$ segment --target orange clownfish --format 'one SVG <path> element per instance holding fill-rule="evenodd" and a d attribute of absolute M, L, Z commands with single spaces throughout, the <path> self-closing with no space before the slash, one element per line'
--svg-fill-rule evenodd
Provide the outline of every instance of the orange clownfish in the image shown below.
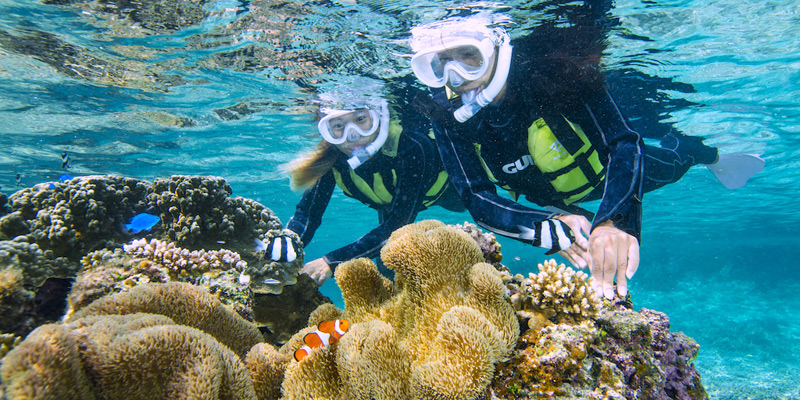
<path fill-rule="evenodd" d="M 339 319 L 335 320 L 321 322 L 318 326 L 316 331 L 306 334 L 303 339 L 305 345 L 294 352 L 294 357 L 296 361 L 301 361 L 310 353 L 312 349 L 323 347 L 330 344 L 336 343 L 346 332 L 349 328 L 350 324 L 347 320 Z"/>

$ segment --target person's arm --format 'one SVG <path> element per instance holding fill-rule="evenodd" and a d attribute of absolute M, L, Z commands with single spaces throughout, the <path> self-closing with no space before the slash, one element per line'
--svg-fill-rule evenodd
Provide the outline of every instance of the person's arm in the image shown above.
<path fill-rule="evenodd" d="M 570 247 L 575 237 L 571 229 L 556 218 L 558 214 L 542 210 L 538 210 L 523 206 L 511 200 L 498 195 L 494 183 L 489 179 L 471 142 L 457 133 L 445 128 L 435 125 L 437 147 L 451 181 L 461 197 L 464 204 L 477 224 L 495 233 L 555 251 L 563 250 Z"/>
<path fill-rule="evenodd" d="M 286 225 L 286 229 L 293 231 L 299 236 L 304 246 L 307 246 L 312 239 L 316 231 L 321 224 L 321 220 L 332 195 L 335 185 L 335 180 L 331 171 L 324 175 L 311 187 L 305 191 L 301 199 L 297 204 L 295 213 Z"/>
<path fill-rule="evenodd" d="M 339 263 L 352 259 L 362 257 L 375 258 L 393 231 L 414 221 L 417 215 L 423 207 L 424 196 L 427 189 L 427 181 L 435 172 L 435 155 L 433 147 L 428 139 L 419 134 L 405 133 L 404 145 L 397 157 L 399 161 L 397 186 L 391 203 L 385 214 L 385 219 L 376 227 L 354 242 L 327 254 L 322 258 L 334 269 Z"/>
<path fill-rule="evenodd" d="M 627 279 L 632 278 L 639 266 L 639 241 L 640 237 L 643 189 L 643 141 L 638 133 L 630 128 L 611 95 L 605 90 L 584 104 L 609 151 L 605 186 L 602 200 L 594 221 L 589 240 L 589 251 L 592 259 L 591 268 L 595 291 L 610 299 L 614 298 L 614 284 L 616 276 L 617 293 L 624 298 L 627 294 Z"/>
<path fill-rule="evenodd" d="M 594 220 L 592 230 L 609 220 L 613 226 L 640 240 L 643 190 L 643 141 L 639 133 L 630 128 L 616 103 L 606 89 L 584 104 L 601 136 L 604 145 L 609 149 L 609 153 L 604 194 Z"/>

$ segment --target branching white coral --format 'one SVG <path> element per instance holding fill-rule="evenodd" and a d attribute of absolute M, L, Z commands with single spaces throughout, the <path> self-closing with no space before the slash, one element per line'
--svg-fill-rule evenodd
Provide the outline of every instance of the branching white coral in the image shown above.
<path fill-rule="evenodd" d="M 529 277 L 521 280 L 519 293 L 514 294 L 511 300 L 517 310 L 534 309 L 547 312 L 553 315 L 558 319 L 565 316 L 575 319 L 584 319 L 594 317 L 602 305 L 601 301 L 592 289 L 592 278 L 582 271 L 576 271 L 562 264 L 558 265 L 552 259 L 538 265 L 540 272 L 537 274 L 529 273 Z"/>
<path fill-rule="evenodd" d="M 192 271 L 203 272 L 212 269 L 219 269 L 223 270 L 234 269 L 238 271 L 244 271 L 247 266 L 246 261 L 242 260 L 238 253 L 223 249 L 211 251 L 202 250 L 192 251 L 153 238 L 149 242 L 144 239 L 138 239 L 123 247 L 125 252 L 133 256 L 145 258 L 177 271 L 182 274 Z"/>

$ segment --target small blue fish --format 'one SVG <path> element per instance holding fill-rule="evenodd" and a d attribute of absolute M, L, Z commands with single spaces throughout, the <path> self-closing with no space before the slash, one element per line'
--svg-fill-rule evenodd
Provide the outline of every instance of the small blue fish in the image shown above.
<path fill-rule="evenodd" d="M 65 182 L 70 180 L 74 178 L 70 175 L 68 174 L 62 174 L 59 178 L 60 181 Z"/>
<path fill-rule="evenodd" d="M 148 231 L 160 221 L 160 218 L 157 216 L 145 213 L 140 213 L 132 218 L 129 223 L 125 225 L 125 228 L 135 234 L 144 231 Z"/>
<path fill-rule="evenodd" d="M 51 182 L 50 184 L 49 182 L 48 188 L 52 190 L 56 188 L 56 185 L 55 184 Z"/>

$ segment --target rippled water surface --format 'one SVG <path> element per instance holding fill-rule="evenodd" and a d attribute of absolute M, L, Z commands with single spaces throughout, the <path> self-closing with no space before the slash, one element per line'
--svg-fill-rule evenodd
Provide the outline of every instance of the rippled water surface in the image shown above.
<path fill-rule="evenodd" d="M 358 74 L 394 83 L 409 74 L 406 40 L 409 27 L 445 16 L 484 10 L 507 13 L 516 24 L 512 34 L 521 35 L 547 13 L 550 2 L 296 1 L 55 1 L 0 0 L 0 191 L 9 194 L 21 188 L 56 179 L 62 174 L 61 152 L 70 154 L 70 175 L 115 174 L 150 180 L 174 174 L 218 175 L 227 179 L 237 195 L 254 199 L 273 209 L 286 222 L 301 194 L 292 192 L 277 167 L 316 142 L 307 102 L 316 88 L 334 83 L 339 75 Z M 635 305 L 668 312 L 674 330 L 683 331 L 702 345 L 697 363 L 710 396 L 719 399 L 800 399 L 800 322 L 800 241 L 797 202 L 800 185 L 800 0 L 689 0 L 653 1 L 619 0 L 611 13 L 619 22 L 610 33 L 604 64 L 611 71 L 645 74 L 671 83 L 658 91 L 673 104 L 664 117 L 688 134 L 702 136 L 723 151 L 761 154 L 767 168 L 742 189 L 727 191 L 703 168 L 692 169 L 683 180 L 645 197 L 642 263 L 631 287 Z M 306 255 L 311 260 L 370 230 L 377 218 L 372 211 L 338 193 Z M 507 263 L 516 272 L 535 270 L 544 252 L 500 238 Z M 470 217 L 432 209 L 420 216 L 459 223 Z M 322 287 L 335 300 L 339 294 L 333 282 Z"/>

